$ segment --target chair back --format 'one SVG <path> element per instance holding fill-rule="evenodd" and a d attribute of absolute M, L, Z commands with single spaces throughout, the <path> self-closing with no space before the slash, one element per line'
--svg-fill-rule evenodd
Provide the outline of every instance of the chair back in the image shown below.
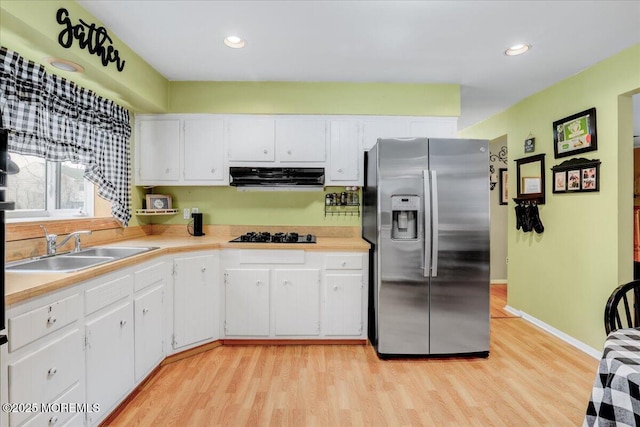
<path fill-rule="evenodd" d="M 605 307 L 604 317 L 605 329 L 607 334 L 618 329 L 640 327 L 640 280 L 634 280 L 634 281 L 621 285 L 614 290 L 608 300 Z"/>

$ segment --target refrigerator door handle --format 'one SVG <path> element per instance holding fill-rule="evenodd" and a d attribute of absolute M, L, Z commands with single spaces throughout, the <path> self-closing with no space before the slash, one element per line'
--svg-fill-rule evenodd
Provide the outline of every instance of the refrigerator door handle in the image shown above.
<path fill-rule="evenodd" d="M 429 170 L 423 170 L 423 197 L 424 207 L 423 205 L 424 213 L 424 247 L 423 270 L 423 277 L 429 277 L 430 275 L 431 243 L 431 209 L 429 177 Z"/>
<path fill-rule="evenodd" d="M 431 172 L 431 206 L 432 210 L 431 214 L 432 220 L 432 248 L 431 252 L 432 257 L 431 264 L 431 277 L 437 277 L 438 271 L 439 243 L 439 227 L 438 204 L 438 195 L 437 174 L 435 170 Z"/>

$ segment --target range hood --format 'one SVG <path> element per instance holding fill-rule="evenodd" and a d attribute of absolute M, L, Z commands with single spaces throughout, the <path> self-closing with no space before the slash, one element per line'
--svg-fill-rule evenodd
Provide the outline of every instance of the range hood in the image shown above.
<path fill-rule="evenodd" d="M 236 187 L 240 190 L 286 191 L 307 191 L 322 190 L 324 185 L 324 179 L 325 173 L 324 168 L 298 168 L 242 167 L 230 167 L 230 185 Z"/>

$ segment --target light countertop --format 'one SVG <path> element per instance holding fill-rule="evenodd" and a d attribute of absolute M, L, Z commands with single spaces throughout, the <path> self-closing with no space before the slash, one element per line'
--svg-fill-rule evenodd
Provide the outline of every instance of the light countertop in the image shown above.
<path fill-rule="evenodd" d="M 119 241 L 102 246 L 113 246 L 120 247 L 131 246 L 158 247 L 159 249 L 71 273 L 40 272 L 36 273 L 12 272 L 5 272 L 6 284 L 5 296 L 7 306 L 41 295 L 67 287 L 95 277 L 150 260 L 156 257 L 173 253 L 187 252 L 216 249 L 295 249 L 309 251 L 344 251 L 367 252 L 371 246 L 360 237 L 329 237 L 317 236 L 317 243 L 298 243 L 294 244 L 278 243 L 229 243 L 236 235 L 208 235 L 196 237 L 188 236 L 159 234 Z"/>

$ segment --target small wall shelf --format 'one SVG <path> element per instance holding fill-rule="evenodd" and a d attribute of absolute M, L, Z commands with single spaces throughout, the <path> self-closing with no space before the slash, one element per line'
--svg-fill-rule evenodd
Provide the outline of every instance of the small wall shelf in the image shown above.
<path fill-rule="evenodd" d="M 325 205 L 325 217 L 328 215 L 343 215 L 347 216 L 348 215 L 352 216 L 355 215 L 360 216 L 360 204 L 348 204 L 346 205 Z"/>
<path fill-rule="evenodd" d="M 174 215 L 178 213 L 178 209 L 136 209 L 136 215 L 141 216 L 167 215 Z"/>

